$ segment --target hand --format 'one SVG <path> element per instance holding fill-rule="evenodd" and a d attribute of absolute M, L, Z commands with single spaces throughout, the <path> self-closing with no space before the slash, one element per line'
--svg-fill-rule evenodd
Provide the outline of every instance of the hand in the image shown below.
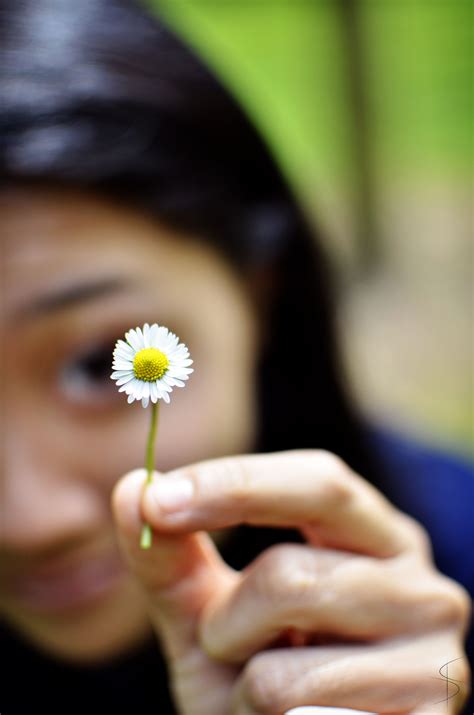
<path fill-rule="evenodd" d="M 179 712 L 185 715 L 277 715 L 297 706 L 314 705 L 354 708 L 377 713 L 446 714 L 459 712 L 467 692 L 468 668 L 462 645 L 469 614 L 469 600 L 462 587 L 434 570 L 428 536 L 417 522 L 394 508 L 376 489 L 349 469 L 340 459 L 328 452 L 307 450 L 273 454 L 217 459 L 156 476 L 153 484 L 144 490 L 144 471 L 131 472 L 116 487 L 113 500 L 119 535 L 128 561 L 147 593 L 151 621 L 162 642 Z M 300 528 L 309 545 L 280 544 L 265 551 L 243 572 L 235 572 L 223 562 L 206 531 L 235 526 L 240 523 Z M 459 681 L 460 693 L 446 702 L 446 683 L 437 672 L 449 660 L 449 679 Z M 144 519 L 156 530 L 151 551 L 139 549 L 139 534 Z M 290 647 L 267 648 L 282 636 Z"/>

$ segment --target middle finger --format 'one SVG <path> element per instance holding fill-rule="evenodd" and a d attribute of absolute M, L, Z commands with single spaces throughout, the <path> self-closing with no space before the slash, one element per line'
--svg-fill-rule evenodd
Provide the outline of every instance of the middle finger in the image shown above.
<path fill-rule="evenodd" d="M 451 581 L 426 570 L 410 568 L 411 555 L 381 561 L 373 558 L 325 549 L 316 549 L 301 545 L 285 544 L 269 548 L 245 570 L 237 584 L 209 603 L 201 623 L 201 644 L 210 656 L 227 662 L 240 663 L 275 640 L 288 629 L 357 641 L 373 641 L 405 633 L 420 632 L 450 623 L 458 612 L 457 592 Z"/>

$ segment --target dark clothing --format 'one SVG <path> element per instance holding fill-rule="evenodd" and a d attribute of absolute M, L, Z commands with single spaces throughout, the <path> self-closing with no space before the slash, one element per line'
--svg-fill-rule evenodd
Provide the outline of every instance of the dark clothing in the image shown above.
<path fill-rule="evenodd" d="M 1 670 L 0 715 L 73 714 L 157 713 L 164 715 L 174 713 L 166 683 L 166 668 L 154 640 L 150 640 L 139 650 L 105 667 L 81 668 L 64 665 L 39 654 L 4 627 L 1 634 L 4 647 Z M 372 446 L 385 468 L 382 490 L 391 502 L 423 524 L 431 536 L 435 561 L 439 570 L 461 583 L 474 595 L 474 473 L 471 465 L 462 459 L 444 454 L 387 431 L 378 429 L 368 431 Z M 243 567 L 265 548 L 278 541 L 299 540 L 297 533 L 270 529 L 252 529 L 243 527 L 238 529 L 222 551 L 227 561 L 236 568 Z M 474 634 L 472 628 L 467 646 L 471 665 L 474 669 Z M 467 715 L 474 712 L 473 696 L 463 712 Z"/>

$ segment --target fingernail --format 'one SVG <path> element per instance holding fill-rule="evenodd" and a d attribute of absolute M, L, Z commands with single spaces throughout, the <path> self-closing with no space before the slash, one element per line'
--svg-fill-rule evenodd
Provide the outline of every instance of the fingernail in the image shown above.
<path fill-rule="evenodd" d="M 166 512 L 174 512 L 185 508 L 189 506 L 192 500 L 194 490 L 192 482 L 186 478 L 178 477 L 158 477 L 147 489 L 146 497 L 152 499 L 156 507 Z"/>
<path fill-rule="evenodd" d="M 351 709 L 333 707 L 311 706 L 305 706 L 303 707 L 298 707 L 288 711 L 283 715 L 377 715 L 376 713 Z"/>

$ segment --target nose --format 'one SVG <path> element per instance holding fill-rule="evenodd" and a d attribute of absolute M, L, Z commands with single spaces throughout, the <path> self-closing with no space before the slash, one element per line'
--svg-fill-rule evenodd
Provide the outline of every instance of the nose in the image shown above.
<path fill-rule="evenodd" d="M 18 445 L 12 448 L 7 455 L 3 477 L 2 496 L 0 507 L 0 535 L 2 547 L 15 552 L 35 553 L 55 549 L 58 545 L 78 539 L 97 531 L 104 520 L 108 505 L 102 502 L 93 485 L 70 474 L 61 473 L 59 468 L 49 464 L 44 464 L 38 459 L 34 460 L 26 444 Z"/>

